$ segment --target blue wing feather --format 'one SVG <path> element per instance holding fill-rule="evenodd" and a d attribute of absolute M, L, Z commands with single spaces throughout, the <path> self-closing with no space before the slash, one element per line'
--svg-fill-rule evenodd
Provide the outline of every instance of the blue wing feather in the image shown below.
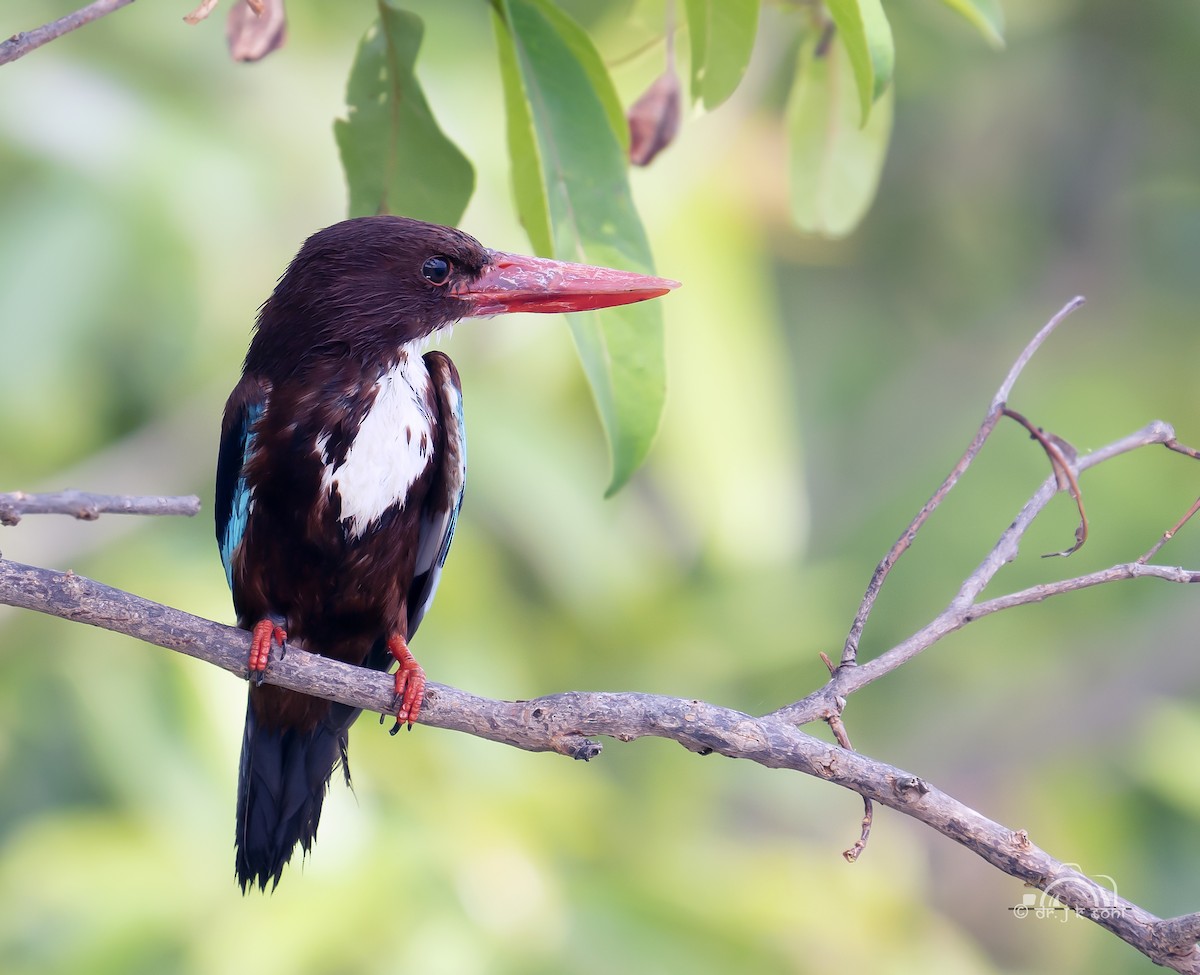
<path fill-rule="evenodd" d="M 454 534 L 465 491 L 466 465 L 466 435 L 459 376 L 450 359 L 440 352 L 430 352 L 425 357 L 434 386 L 439 416 L 443 431 L 438 473 L 420 520 L 414 577 L 408 600 L 408 639 L 412 637 L 433 601 Z"/>
<path fill-rule="evenodd" d="M 255 435 L 253 428 L 265 409 L 265 398 L 259 397 L 236 403 L 236 389 L 227 406 L 218 458 L 214 507 L 218 547 L 229 585 L 233 589 L 233 558 L 244 535 L 252 504 L 252 494 L 245 473 L 246 463 L 254 449 Z"/>

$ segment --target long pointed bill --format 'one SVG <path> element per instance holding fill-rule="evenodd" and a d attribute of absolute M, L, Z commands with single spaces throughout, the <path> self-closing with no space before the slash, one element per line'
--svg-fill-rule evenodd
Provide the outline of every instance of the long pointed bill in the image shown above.
<path fill-rule="evenodd" d="M 493 251 L 489 251 L 492 262 L 477 280 L 455 292 L 470 307 L 463 317 L 477 317 L 512 312 L 558 313 L 590 310 L 632 303 L 658 297 L 679 286 L 676 281 L 626 271 Z"/>

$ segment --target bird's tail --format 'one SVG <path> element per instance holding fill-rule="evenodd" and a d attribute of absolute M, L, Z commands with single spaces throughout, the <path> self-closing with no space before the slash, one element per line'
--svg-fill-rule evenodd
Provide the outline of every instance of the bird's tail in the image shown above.
<path fill-rule="evenodd" d="M 328 715 L 307 732 L 293 727 L 270 728 L 260 725 L 252 703 L 248 704 L 240 763 L 237 803 L 236 856 L 237 876 L 243 892 L 256 883 L 265 891 L 269 881 L 274 889 L 298 842 L 306 854 L 314 841 L 324 799 L 332 773 L 340 760 L 349 786 L 350 776 L 347 761 L 348 728 L 359 712 L 342 705 L 331 705 Z"/>

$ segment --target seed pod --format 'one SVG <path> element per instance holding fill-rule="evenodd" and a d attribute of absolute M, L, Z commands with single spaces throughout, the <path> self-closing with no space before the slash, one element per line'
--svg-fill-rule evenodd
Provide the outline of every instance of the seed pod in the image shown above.
<path fill-rule="evenodd" d="M 226 37 L 230 55 L 235 61 L 246 62 L 259 60 L 281 47 L 286 39 L 286 18 L 283 0 L 239 0 L 230 10 L 226 23 Z"/>
<path fill-rule="evenodd" d="M 630 108 L 628 114 L 628 121 L 630 129 L 630 158 L 633 165 L 646 166 L 660 152 L 672 143 L 679 129 L 681 110 L 681 85 L 672 64 L 665 70 Z"/>

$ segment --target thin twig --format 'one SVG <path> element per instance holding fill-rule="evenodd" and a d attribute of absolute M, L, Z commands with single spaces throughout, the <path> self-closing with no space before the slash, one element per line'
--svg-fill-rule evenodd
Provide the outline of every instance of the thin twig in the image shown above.
<path fill-rule="evenodd" d="M 1200 451 L 1183 444 L 1173 438 L 1163 444 L 1172 451 L 1181 453 L 1194 459 L 1200 460 Z"/>
<path fill-rule="evenodd" d="M 457 731 L 531 751 L 550 751 L 576 758 L 594 758 L 601 750 L 593 735 L 627 742 L 646 735 L 676 741 L 693 752 L 745 759 L 769 768 L 791 769 L 841 786 L 926 824 L 1016 879 L 1050 893 L 1060 902 L 1113 933 L 1157 963 L 1185 973 L 1200 973 L 1200 948 L 1179 941 L 1196 927 L 1190 916 L 1166 921 L 1126 900 L 1035 846 L 1023 830 L 1015 831 L 993 821 L 912 773 L 810 736 L 773 714 L 757 717 L 698 701 L 646 694 L 565 692 L 528 701 L 504 702 L 478 697 L 445 685 L 429 683 L 420 723 Z M 0 560 L 0 602 L 113 630 L 208 661 L 245 677 L 250 634 L 101 585 L 84 577 Z M 390 712 L 394 698 L 394 681 L 389 675 L 312 655 L 293 645 L 282 659 L 272 659 L 265 681 L 367 710 Z"/>
<path fill-rule="evenodd" d="M 992 411 L 1002 408 L 1007 402 L 1018 378 L 1032 357 L 1062 322 L 1068 316 L 1083 305 L 1085 301 L 1084 296 L 1076 296 L 1065 304 L 1039 331 L 1018 356 L 1005 379 L 1001 384 L 991 406 Z"/>
<path fill-rule="evenodd" d="M 1014 521 L 1001 535 L 997 543 L 981 564 L 966 580 L 953 601 L 952 607 L 957 610 L 967 610 L 1000 569 L 1018 556 L 1020 540 L 1035 519 L 1059 490 L 1057 477 L 1048 477 L 1023 508 Z M 1171 425 L 1160 420 L 1154 420 L 1141 429 L 1078 458 L 1070 465 L 1076 475 L 1124 454 L 1147 446 L 1164 443 L 1175 435 Z"/>
<path fill-rule="evenodd" d="M 1147 562 L 1156 555 L 1161 548 L 1200 510 L 1200 498 L 1197 499 L 1179 520 L 1161 536 L 1159 540 L 1137 561 L 1141 562 Z M 1171 450 L 1200 461 L 1200 451 L 1183 444 L 1172 438 L 1164 442 L 1164 446 Z"/>
<path fill-rule="evenodd" d="M 856 862 L 868 843 L 873 822 L 873 813 L 874 807 L 871 798 L 863 796 L 864 812 L 861 822 L 861 828 L 860 837 L 851 848 L 844 851 L 842 855 L 848 862 L 852 863 Z"/>
<path fill-rule="evenodd" d="M 1084 303 L 1083 296 L 1077 296 L 1061 308 L 1036 334 L 1021 352 L 998 389 L 984 420 L 967 449 L 934 494 L 919 512 L 875 569 L 845 641 L 841 661 L 841 667 L 853 667 L 856 663 L 858 649 L 864 627 L 884 582 L 896 562 L 910 546 L 921 528 L 972 463 L 998 422 L 1012 389 L 1024 368 L 1039 348 L 1066 317 Z"/>
<path fill-rule="evenodd" d="M 980 565 L 968 576 L 947 608 L 924 627 L 905 640 L 876 657 L 852 667 L 840 667 L 826 685 L 802 699 L 775 712 L 776 716 L 801 724 L 824 718 L 831 710 L 840 711 L 837 702 L 896 669 L 951 633 L 989 614 L 984 608 L 1001 600 L 1014 600 L 1011 605 L 1037 602 L 1049 596 L 1119 579 L 1151 577 L 1179 583 L 1198 582 L 1197 573 L 1180 569 L 1131 563 L 1077 578 L 1034 588 L 984 603 L 975 603 L 979 596 L 1001 568 L 1017 557 L 1020 541 L 1034 520 L 1058 491 L 1057 476 L 1051 475 L 1043 483 L 1004 532 Z M 1112 458 L 1149 445 L 1165 443 L 1174 438 L 1173 427 L 1157 419 L 1140 430 L 1081 457 L 1071 465 L 1075 475 Z"/>
<path fill-rule="evenodd" d="M 0 525 L 15 526 L 25 514 L 59 514 L 68 515 L 80 520 L 96 520 L 102 513 L 142 515 L 171 515 L 194 516 L 201 509 L 198 496 L 157 496 L 109 495 L 71 490 L 58 492 L 34 494 L 23 492 L 0 494 Z"/>
<path fill-rule="evenodd" d="M 96 1 L 74 12 L 28 32 L 19 32 L 0 44 L 0 65 L 16 60 L 43 45 L 55 39 L 133 2 L 133 0 L 94 0 Z"/>
<path fill-rule="evenodd" d="M 994 411 L 989 413 L 965 452 L 933 495 L 925 504 L 874 570 L 845 642 L 841 659 L 841 668 L 854 667 L 857 663 L 857 653 L 863 630 L 884 582 L 892 568 L 912 543 L 920 529 L 967 469 L 986 441 L 999 419 L 1000 411 Z"/>
<path fill-rule="evenodd" d="M 1076 504 L 1080 520 L 1075 533 L 1075 544 L 1065 550 L 1047 554 L 1042 557 L 1068 557 L 1078 551 L 1086 541 L 1088 534 L 1088 522 L 1079 485 L 1070 465 L 1077 455 L 1075 449 L 1061 439 L 1036 426 L 1019 412 L 1005 407 L 1002 414 L 1023 426 L 1042 447 L 1050 462 L 1057 479 L 1059 490 L 1067 489 Z"/>
<path fill-rule="evenodd" d="M 1041 602 L 1051 597 L 1119 581 L 1150 578 L 1181 584 L 1200 584 L 1200 571 L 1176 566 L 1149 565 L 1139 562 L 1121 564 L 1069 579 L 1041 584 L 974 604 L 969 619 L 965 622 L 971 622 L 1000 611 Z"/>
<path fill-rule="evenodd" d="M 1147 552 L 1138 559 L 1138 563 L 1145 563 L 1155 556 L 1158 552 L 1200 509 L 1200 497 L 1198 497 L 1183 516 L 1170 528 L 1162 536 Z"/>
<path fill-rule="evenodd" d="M 894 647 L 853 669 L 840 671 L 827 685 L 804 698 L 775 712 L 776 716 L 800 725 L 819 719 L 825 720 L 834 700 L 845 698 L 903 665 L 945 637 L 995 612 L 1041 602 L 1051 597 L 1119 581 L 1150 578 L 1180 584 L 1200 584 L 1200 570 L 1132 562 L 1117 565 L 1078 577 L 1039 585 L 970 605 L 965 611 L 947 611 Z"/>
<path fill-rule="evenodd" d="M 873 803 L 871 797 L 863 796 L 864 814 L 861 823 L 861 830 L 859 839 L 854 843 L 852 847 L 844 851 L 842 855 L 850 863 L 856 862 L 868 843 L 873 819 Z M 854 750 L 843 721 L 838 714 L 832 712 L 826 716 L 826 720 L 834 735 L 835 739 L 842 748 L 850 751 Z"/>
<path fill-rule="evenodd" d="M 663 37 L 654 35 L 631 50 L 606 60 L 605 65 L 610 69 L 621 67 L 638 59 L 655 48 L 663 41 Z"/>

